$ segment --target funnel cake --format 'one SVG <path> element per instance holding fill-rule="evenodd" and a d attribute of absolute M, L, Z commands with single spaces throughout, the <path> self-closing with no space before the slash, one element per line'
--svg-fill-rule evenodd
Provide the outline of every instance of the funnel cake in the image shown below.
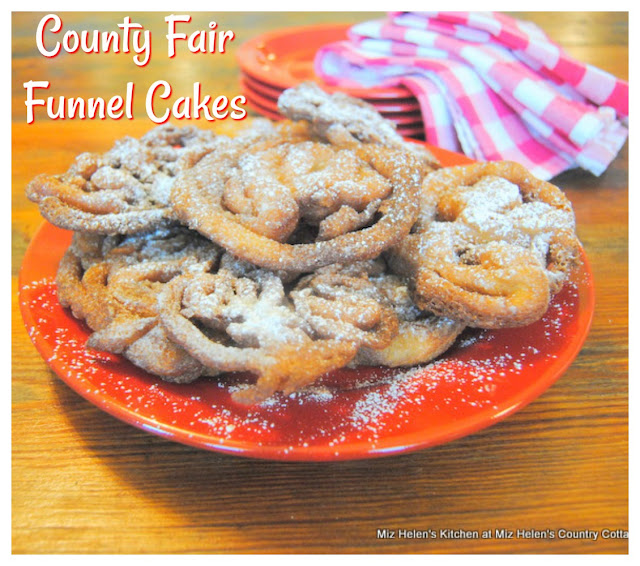
<path fill-rule="evenodd" d="M 339 339 L 358 337 L 359 349 L 350 365 L 361 365 L 395 367 L 408 366 L 429 362 L 449 348 L 465 327 L 464 323 L 419 310 L 412 298 L 406 280 L 391 273 L 382 258 L 345 265 L 333 265 L 319 269 L 313 274 L 302 278 L 290 294 L 297 309 L 320 335 Z"/>
<path fill-rule="evenodd" d="M 311 384 L 327 372 L 354 363 L 370 363 L 379 351 L 379 360 L 393 360 L 397 366 L 429 361 L 442 352 L 445 342 L 450 345 L 464 325 L 432 327 L 430 333 L 420 320 L 421 331 L 408 330 L 415 322 L 415 316 L 410 320 L 393 305 L 389 297 L 393 283 L 385 282 L 384 288 L 374 279 L 369 278 L 369 266 L 349 267 L 331 266 L 287 283 L 275 273 L 241 262 L 225 254 L 216 271 L 186 273 L 170 281 L 161 291 L 158 298 L 159 317 L 164 328 L 171 339 L 212 372 L 251 372 L 257 376 L 256 383 L 233 392 L 233 399 L 243 403 L 255 403 L 263 401 L 278 391 L 288 394 Z M 409 333 L 426 340 L 424 344 L 411 343 L 414 348 L 410 360 L 400 354 L 399 329 L 404 326 L 400 340 L 406 352 Z"/>
<path fill-rule="evenodd" d="M 408 233 L 417 216 L 417 192 L 424 175 L 438 165 L 416 146 L 405 142 L 400 136 L 387 133 L 382 137 L 371 136 L 363 129 L 371 111 L 367 105 L 340 99 L 341 112 L 349 111 L 355 122 L 345 126 L 336 115 L 333 128 L 323 121 L 321 128 L 314 120 L 315 96 L 322 96 L 330 107 L 333 97 L 304 86 L 293 90 L 285 111 L 296 117 L 303 116 L 310 119 L 283 122 L 259 138 L 247 143 L 243 140 L 232 140 L 208 154 L 176 179 L 171 192 L 171 204 L 177 219 L 220 245 L 236 256 L 266 269 L 304 272 L 337 262 L 346 263 L 374 258 L 399 241 Z M 309 98 L 310 111 L 299 112 Z"/>
<path fill-rule="evenodd" d="M 413 366 L 426 363 L 438 357 L 453 345 L 456 339 L 465 328 L 465 323 L 451 318 L 438 316 L 428 311 L 421 310 L 413 300 L 408 283 L 405 279 L 393 274 L 386 265 L 379 262 L 368 262 L 368 277 L 387 306 L 392 309 L 398 321 L 397 332 L 389 344 L 382 349 L 375 349 L 365 346 L 361 347 L 354 361 L 356 365 L 399 367 Z"/>
<path fill-rule="evenodd" d="M 129 234 L 154 228 L 172 216 L 168 200 L 171 185 L 176 174 L 183 169 L 189 167 L 195 159 L 213 147 L 215 136 L 212 132 L 191 127 L 178 128 L 168 125 L 153 129 L 140 139 L 127 137 L 117 141 L 113 148 L 104 154 L 84 153 L 78 156 L 67 172 L 61 175 L 39 175 L 27 187 L 27 197 L 38 204 L 42 215 L 53 224 L 65 229 L 102 234 Z"/>
<path fill-rule="evenodd" d="M 578 259 L 579 243 L 575 233 L 575 220 L 571 205 L 559 188 L 533 177 L 523 166 L 509 162 L 493 162 L 446 168 L 427 175 L 422 188 L 420 214 L 411 234 L 389 253 L 388 260 L 395 271 L 411 279 L 415 302 L 423 309 L 462 321 L 471 326 L 486 328 L 522 326 L 539 319 L 546 310 L 551 296 L 558 292 Z"/>
<path fill-rule="evenodd" d="M 348 147 L 339 147 L 310 139 L 292 142 L 283 128 L 283 136 L 277 142 L 272 140 L 246 148 L 241 146 L 211 153 L 177 179 L 172 191 L 171 202 L 177 218 L 240 258 L 265 268 L 274 270 L 307 271 L 336 262 L 348 262 L 372 258 L 399 241 L 409 232 L 417 213 L 417 191 L 424 171 L 408 152 L 354 142 Z"/>
<path fill-rule="evenodd" d="M 221 253 L 217 247 L 182 227 L 173 227 L 124 237 L 75 234 L 72 244 L 61 260 L 57 276 L 58 295 L 61 305 L 70 308 L 75 317 L 84 320 L 93 332 L 86 343 L 89 348 L 122 354 L 136 365 L 169 381 L 188 382 L 202 375 L 204 368 L 180 347 L 168 339 L 164 330 L 158 323 L 157 296 L 162 286 L 175 277 L 185 272 L 203 271 L 209 268 Z"/>
<path fill-rule="evenodd" d="M 258 376 L 255 385 L 235 392 L 234 397 L 238 402 L 251 403 L 263 401 L 277 391 L 289 393 L 313 382 L 322 374 L 345 365 L 355 354 L 358 345 L 351 341 L 315 339 L 309 327 L 297 314 L 287 300 L 282 282 L 274 273 L 257 269 L 248 276 L 237 277 L 228 270 L 223 269 L 215 273 L 184 275 L 169 283 L 159 296 L 162 322 L 171 338 L 205 366 L 217 372 L 248 371 Z"/>

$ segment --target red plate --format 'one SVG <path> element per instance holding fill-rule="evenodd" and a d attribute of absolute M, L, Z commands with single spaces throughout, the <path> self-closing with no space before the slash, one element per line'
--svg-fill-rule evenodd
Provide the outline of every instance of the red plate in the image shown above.
<path fill-rule="evenodd" d="M 259 91 L 255 90 L 246 80 L 240 78 L 240 83 L 243 93 L 249 101 L 257 103 L 260 106 L 270 110 L 272 112 L 278 113 L 278 105 L 277 98 L 272 98 Z"/>
<path fill-rule="evenodd" d="M 243 72 L 258 81 L 281 90 L 292 87 L 303 81 L 312 80 L 319 83 L 324 83 L 316 74 L 314 68 L 314 60 L 317 50 L 330 43 L 347 39 L 347 34 L 350 24 L 326 24 L 302 27 L 285 28 L 258 36 L 242 44 L 237 51 L 238 63 Z M 323 84 L 323 88 L 330 91 L 339 90 L 363 99 L 378 99 L 413 98 L 411 92 L 404 87 L 339 89 Z"/>
<path fill-rule="evenodd" d="M 246 91 L 243 92 L 247 98 L 247 107 L 254 111 L 271 120 L 275 121 L 279 121 L 285 118 L 280 114 L 278 110 L 270 107 L 266 107 L 259 103 L 257 98 L 252 95 Z"/>
<path fill-rule="evenodd" d="M 424 129 L 422 125 L 418 126 L 413 126 L 399 125 L 397 128 L 397 132 L 401 135 L 406 138 L 418 139 L 424 141 L 425 137 L 425 133 Z"/>
<path fill-rule="evenodd" d="M 423 127 L 422 115 L 421 115 L 420 111 L 415 112 L 411 111 L 409 112 L 398 112 L 388 113 L 380 112 L 383 117 L 390 119 L 398 125 L 417 126 Z"/>
<path fill-rule="evenodd" d="M 589 331 L 594 307 L 593 279 L 587 259 L 583 253 L 583 264 L 553 302 L 543 319 L 525 328 L 497 331 L 469 332 L 454 347 L 434 363 L 407 371 L 373 368 L 337 371 L 306 392 L 289 397 L 278 396 L 258 407 L 244 407 L 233 402 L 229 394 L 236 383 L 247 376 L 234 376 L 225 382 L 210 377 L 185 386 L 161 382 L 117 356 L 86 351 L 84 345 L 89 334 L 87 328 L 57 303 L 54 279 L 58 261 L 69 243 L 71 234 L 45 223 L 35 236 L 26 252 L 20 275 L 20 305 L 28 332 L 40 354 L 63 381 L 97 407 L 132 425 L 168 439 L 204 449 L 254 457 L 283 460 L 333 460 L 367 458 L 401 453 L 440 444 L 478 431 L 510 415 L 536 398 L 564 373 L 578 353 Z M 445 165 L 469 161 L 462 156 L 432 148 Z"/>
<path fill-rule="evenodd" d="M 277 102 L 277 100 L 284 90 L 270 86 L 254 79 L 246 74 L 242 74 L 240 80 L 241 84 L 252 91 L 272 100 Z"/>

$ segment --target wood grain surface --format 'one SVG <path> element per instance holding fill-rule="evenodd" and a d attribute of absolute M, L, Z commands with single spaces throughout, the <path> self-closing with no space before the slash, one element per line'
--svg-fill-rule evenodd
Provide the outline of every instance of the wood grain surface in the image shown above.
<path fill-rule="evenodd" d="M 234 29 L 237 39 L 224 56 L 208 57 L 182 53 L 170 60 L 163 51 L 164 13 L 110 13 L 64 14 L 65 29 L 111 29 L 127 14 L 160 37 L 149 66 L 138 69 L 127 55 L 69 55 L 48 59 L 37 53 L 34 37 L 41 13 L 13 13 L 12 120 L 12 549 L 15 554 L 69 553 L 578 553 L 583 554 L 628 553 L 628 540 L 618 538 L 587 540 L 572 538 L 539 539 L 516 536 L 519 529 L 582 531 L 628 529 L 628 154 L 626 147 L 603 175 L 597 178 L 581 171 L 568 172 L 555 179 L 574 203 L 580 236 L 594 272 L 596 305 L 592 330 L 580 355 L 557 383 L 523 410 L 488 429 L 445 445 L 405 455 L 374 460 L 333 463 L 290 463 L 253 460 L 199 450 L 157 438 L 112 418 L 74 393 L 50 371 L 30 342 L 18 311 L 17 276 L 27 244 L 42 221 L 36 207 L 23 196 L 26 184 L 35 174 L 63 172 L 80 151 L 106 151 L 118 137 L 142 134 L 153 126 L 136 107 L 136 120 L 39 120 L 26 125 L 24 81 L 50 80 L 52 96 L 110 96 L 122 92 L 127 80 L 142 86 L 160 78 L 171 81 L 176 93 L 189 92 L 193 81 L 202 81 L 204 91 L 232 96 L 239 93 L 238 69 L 234 54 L 237 45 L 268 29 L 325 22 L 356 22 L 372 18 L 368 13 L 248 13 L 194 14 L 190 29 L 206 29 L 208 21 L 217 20 L 221 29 Z M 626 13 L 534 13 L 518 14 L 536 22 L 578 59 L 589 62 L 625 79 L 628 75 L 628 17 Z M 377 539 L 378 528 L 428 530 L 512 530 L 514 539 Z M 223 120 L 212 126 L 223 130 L 231 126 Z"/>

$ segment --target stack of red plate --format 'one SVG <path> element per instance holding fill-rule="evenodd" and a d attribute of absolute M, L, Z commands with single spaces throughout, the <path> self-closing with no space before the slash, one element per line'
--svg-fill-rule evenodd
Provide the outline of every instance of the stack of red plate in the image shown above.
<path fill-rule="evenodd" d="M 271 119 L 282 119 L 277 107 L 277 100 L 282 91 L 305 81 L 312 80 L 328 91 L 340 91 L 355 97 L 360 98 L 373 105 L 384 117 L 396 123 L 398 132 L 404 136 L 424 140 L 424 128 L 418 101 L 407 88 L 400 87 L 378 88 L 339 88 L 326 84 L 316 74 L 314 68 L 315 53 L 324 45 L 346 39 L 350 25 L 341 25 L 331 24 L 281 29 L 261 35 L 243 44 L 237 52 L 238 61 L 241 71 L 240 83 L 249 108 Z"/>

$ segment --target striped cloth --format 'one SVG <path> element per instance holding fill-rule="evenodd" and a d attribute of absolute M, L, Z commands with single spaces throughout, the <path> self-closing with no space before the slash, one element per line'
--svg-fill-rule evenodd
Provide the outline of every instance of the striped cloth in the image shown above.
<path fill-rule="evenodd" d="M 628 83 L 590 65 L 576 61 L 549 39 L 538 26 L 498 13 L 454 12 L 393 12 L 385 20 L 364 22 L 351 27 L 348 40 L 327 45 L 319 50 L 315 59 L 315 71 L 326 83 L 346 88 L 404 85 L 420 103 L 427 142 L 443 148 L 462 152 L 477 160 L 512 160 L 521 163 L 540 178 L 547 180 L 566 170 L 579 167 L 599 176 L 615 157 L 628 137 Z"/>

